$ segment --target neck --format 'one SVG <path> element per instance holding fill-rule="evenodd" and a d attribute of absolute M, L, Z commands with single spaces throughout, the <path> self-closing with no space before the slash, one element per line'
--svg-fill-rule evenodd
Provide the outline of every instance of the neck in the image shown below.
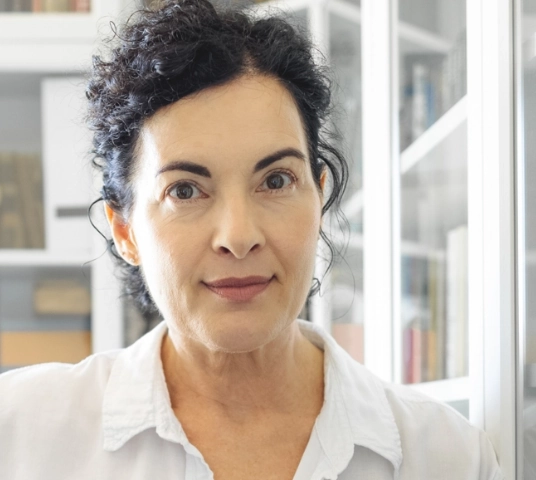
<path fill-rule="evenodd" d="M 202 345 L 169 330 L 162 344 L 162 361 L 172 405 L 175 409 L 190 403 L 215 408 L 232 418 L 243 418 L 259 414 L 264 415 L 268 411 L 275 413 L 289 413 L 296 412 L 317 414 L 323 402 L 323 352 L 313 345 L 301 334 L 297 322 L 294 322 L 273 341 L 253 351 L 245 353 L 226 353 L 210 351 Z M 304 408 L 312 412 L 303 412 Z"/>

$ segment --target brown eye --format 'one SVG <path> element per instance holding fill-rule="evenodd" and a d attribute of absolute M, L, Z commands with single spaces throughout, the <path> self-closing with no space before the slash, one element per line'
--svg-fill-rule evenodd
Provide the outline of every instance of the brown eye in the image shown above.
<path fill-rule="evenodd" d="M 172 193 L 172 196 L 180 200 L 189 200 L 197 196 L 199 196 L 200 192 L 198 188 L 194 185 L 187 183 L 178 184 L 171 188 L 170 192 Z"/>
<path fill-rule="evenodd" d="M 291 184 L 293 180 L 289 174 L 279 172 L 269 175 L 265 182 L 267 188 L 271 190 L 275 190 L 284 188 Z"/>

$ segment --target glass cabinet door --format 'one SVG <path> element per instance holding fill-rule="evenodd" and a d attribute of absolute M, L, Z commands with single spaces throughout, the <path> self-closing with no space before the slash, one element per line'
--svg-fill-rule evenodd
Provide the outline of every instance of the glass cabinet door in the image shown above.
<path fill-rule="evenodd" d="M 333 122 L 341 137 L 338 146 L 344 153 L 349 164 L 349 180 L 342 204 L 342 210 L 349 223 L 349 230 L 334 218 L 330 223 L 336 245 L 343 253 L 342 258 L 334 264 L 329 279 L 328 305 L 330 310 L 331 332 L 334 338 L 356 361 L 363 362 L 364 357 L 363 334 L 363 240 L 362 164 L 361 107 L 361 44 L 360 11 L 355 2 L 328 2 L 328 15 L 329 49 L 327 57 L 335 79 L 334 98 L 336 106 Z"/>
<path fill-rule="evenodd" d="M 525 344 L 520 346 L 524 352 L 522 385 L 523 395 L 521 399 L 522 411 L 519 417 L 521 422 L 520 428 L 523 433 L 523 451 L 521 456 L 525 480 L 535 478 L 536 474 L 536 298 L 531 294 L 536 288 L 536 141 L 536 0 L 520 0 L 521 22 L 516 32 L 521 53 L 518 57 L 518 74 L 519 95 L 517 102 L 519 107 L 517 136 L 519 143 L 517 162 L 523 175 L 517 177 L 522 184 L 518 186 L 525 195 L 520 201 L 521 206 L 518 221 L 522 227 L 520 233 L 523 237 L 524 251 L 520 252 L 520 258 L 524 260 L 524 265 L 519 265 L 525 293 L 524 305 L 520 305 L 520 311 L 525 313 L 519 319 L 525 339 L 520 340 Z"/>
<path fill-rule="evenodd" d="M 400 273 L 400 318 L 395 319 L 395 377 L 403 383 L 412 384 L 467 377 L 468 373 L 467 188 L 467 129 L 466 0 L 399 0 L 397 29 L 398 71 L 399 154 L 400 192 L 399 198 L 400 242 L 396 244 Z M 466 415 L 468 403 L 454 403 L 454 397 L 448 399 Z"/>

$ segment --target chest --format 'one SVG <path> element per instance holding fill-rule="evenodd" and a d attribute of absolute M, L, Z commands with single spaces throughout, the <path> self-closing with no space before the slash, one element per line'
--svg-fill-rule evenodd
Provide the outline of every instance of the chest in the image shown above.
<path fill-rule="evenodd" d="M 240 425 L 220 419 L 182 418 L 181 422 L 189 440 L 201 453 L 204 459 L 214 474 L 214 480 L 278 480 L 292 480 L 308 443 L 316 418 L 276 417 L 268 417 Z"/>

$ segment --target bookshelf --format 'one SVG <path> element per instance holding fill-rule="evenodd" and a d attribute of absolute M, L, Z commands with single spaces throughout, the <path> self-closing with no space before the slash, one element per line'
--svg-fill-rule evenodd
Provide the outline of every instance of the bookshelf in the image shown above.
<path fill-rule="evenodd" d="M 74 363 L 82 360 L 91 353 L 91 268 L 53 264 L 45 265 L 4 265 L 0 265 L 0 372 L 38 363 L 56 361 Z"/>
<path fill-rule="evenodd" d="M 98 197 L 98 188 L 89 165 L 90 136 L 83 123 L 84 99 L 84 79 L 81 75 L 89 65 L 101 27 L 105 35 L 111 34 L 106 22 L 133 8 L 129 2 L 93 0 L 80 11 L 0 12 L 0 183 L 2 198 L 0 206 L 0 371 L 46 361 L 77 362 L 93 352 L 123 347 L 123 303 L 119 300 L 120 286 L 114 276 L 110 260 L 105 256 L 103 240 L 92 230 L 87 218 L 88 204 Z M 43 8 L 53 10 L 53 2 L 40 2 Z M 57 305 L 43 304 L 43 296 Z M 64 2 L 65 6 L 75 7 L 75 2 Z M 26 167 L 27 157 L 31 157 L 31 167 Z"/>
<path fill-rule="evenodd" d="M 397 292 L 397 313 L 394 318 L 394 379 L 451 405 L 469 417 L 469 371 L 467 238 L 468 210 L 468 141 L 467 134 L 468 116 L 465 1 L 425 3 L 419 0 L 398 0 L 399 17 L 397 42 L 398 60 L 394 64 L 398 100 L 399 162 L 399 189 L 397 193 L 400 238 L 395 240 L 395 260 L 394 275 L 400 275 Z"/>

